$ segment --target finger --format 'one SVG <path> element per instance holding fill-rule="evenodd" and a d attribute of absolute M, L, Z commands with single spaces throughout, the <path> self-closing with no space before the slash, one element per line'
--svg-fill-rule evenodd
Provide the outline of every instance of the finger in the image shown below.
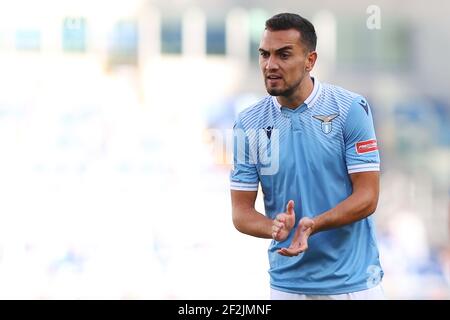
<path fill-rule="evenodd" d="M 302 219 L 300 223 L 301 224 L 304 231 L 305 231 L 310 228 L 312 228 L 314 225 L 314 221 L 311 219 Z"/>
<path fill-rule="evenodd" d="M 272 233 L 272 238 L 276 241 L 281 241 L 284 240 L 279 237 L 281 237 L 280 232 L 279 230 L 278 232 L 276 232 Z"/>
<path fill-rule="evenodd" d="M 281 222 L 275 221 L 274 224 L 276 227 L 281 228 L 285 227 L 285 226 L 284 222 Z"/>
<path fill-rule="evenodd" d="M 285 224 L 283 223 L 273 223 L 272 227 L 274 231 L 275 229 L 278 230 L 285 228 Z"/>
<path fill-rule="evenodd" d="M 275 229 L 272 230 L 272 238 L 278 237 L 279 233 L 280 233 L 280 229 L 275 228 Z"/>
<path fill-rule="evenodd" d="M 278 237 L 279 234 L 281 230 L 281 227 L 278 226 L 274 224 L 273 226 L 272 224 L 272 237 L 274 240 L 277 236 Z"/>
<path fill-rule="evenodd" d="M 287 205 L 286 209 L 287 213 L 291 215 L 291 214 L 295 214 L 294 211 L 294 201 L 292 200 L 290 200 Z"/>
<path fill-rule="evenodd" d="M 280 255 L 281 255 L 289 257 L 297 256 L 299 254 L 297 253 L 296 252 L 296 251 L 285 248 L 282 248 L 277 251 Z"/>
<path fill-rule="evenodd" d="M 302 251 L 300 247 L 296 247 L 298 248 L 289 248 L 285 249 L 284 247 L 283 253 L 288 256 L 296 256 L 304 251 L 303 249 Z"/>
<path fill-rule="evenodd" d="M 279 253 L 279 254 L 284 256 L 288 256 L 287 251 L 286 253 L 286 248 L 282 248 L 276 251 Z"/>

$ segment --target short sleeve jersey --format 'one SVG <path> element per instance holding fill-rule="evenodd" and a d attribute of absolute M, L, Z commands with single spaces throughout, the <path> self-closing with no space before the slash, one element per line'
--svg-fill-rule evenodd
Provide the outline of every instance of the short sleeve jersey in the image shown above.
<path fill-rule="evenodd" d="M 303 217 L 314 217 L 332 208 L 352 194 L 351 173 L 380 170 L 380 160 L 371 109 L 365 98 L 348 90 L 314 80 L 313 91 L 303 104 L 294 109 L 281 106 L 275 97 L 268 96 L 239 114 L 234 126 L 234 147 L 233 168 L 230 175 L 231 190 L 256 191 L 260 185 L 264 196 L 265 214 L 272 219 L 285 210 L 287 202 L 291 199 L 295 201 L 296 223 Z M 380 264 L 372 216 L 348 225 L 316 234 L 309 239 L 309 250 L 296 257 L 285 257 L 278 254 L 277 249 L 288 246 L 293 238 L 293 231 L 284 242 L 271 241 L 268 251 L 270 266 L 269 272 L 272 288 L 286 292 L 308 294 L 338 294 L 359 291 L 372 287 L 380 282 L 383 274 Z"/>

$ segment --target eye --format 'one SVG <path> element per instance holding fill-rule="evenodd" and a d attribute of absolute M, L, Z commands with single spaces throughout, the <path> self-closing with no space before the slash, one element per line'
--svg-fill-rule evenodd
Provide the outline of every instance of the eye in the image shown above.
<path fill-rule="evenodd" d="M 285 52 L 281 53 L 279 54 L 281 55 L 279 55 L 281 59 L 285 60 L 288 59 L 290 55 L 287 53 L 283 53 Z"/>
<path fill-rule="evenodd" d="M 265 58 L 269 57 L 269 53 L 268 52 L 260 51 L 260 56 L 264 58 Z"/>

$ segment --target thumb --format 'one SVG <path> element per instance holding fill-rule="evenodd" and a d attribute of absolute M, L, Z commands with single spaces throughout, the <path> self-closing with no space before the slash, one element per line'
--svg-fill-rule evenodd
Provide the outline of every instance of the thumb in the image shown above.
<path fill-rule="evenodd" d="M 303 218 L 300 220 L 300 224 L 304 230 L 306 230 L 314 226 L 314 220 L 313 220 L 309 218 Z"/>
<path fill-rule="evenodd" d="M 292 200 L 290 200 L 287 205 L 287 214 L 291 215 L 295 215 L 294 206 L 294 201 Z"/>

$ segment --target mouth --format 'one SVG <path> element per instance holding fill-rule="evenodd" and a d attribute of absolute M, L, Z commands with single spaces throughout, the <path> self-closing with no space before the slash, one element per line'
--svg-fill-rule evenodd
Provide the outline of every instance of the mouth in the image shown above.
<path fill-rule="evenodd" d="M 274 86 L 278 84 L 282 79 L 282 77 L 278 75 L 270 75 L 266 76 L 267 85 L 271 86 Z"/>
<path fill-rule="evenodd" d="M 266 79 L 271 80 L 279 80 L 283 78 L 279 75 L 271 75 L 273 74 L 266 76 Z"/>

